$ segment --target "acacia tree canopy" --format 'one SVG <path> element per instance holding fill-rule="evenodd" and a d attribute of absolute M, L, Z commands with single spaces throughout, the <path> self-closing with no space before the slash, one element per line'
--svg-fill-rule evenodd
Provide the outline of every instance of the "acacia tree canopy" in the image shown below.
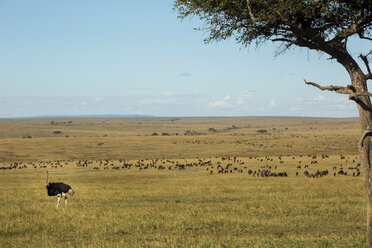
<path fill-rule="evenodd" d="M 209 32 L 209 37 L 205 40 L 206 42 L 223 40 L 231 37 L 235 37 L 237 42 L 248 46 L 253 40 L 258 44 L 269 40 L 285 42 L 287 48 L 293 45 L 310 48 L 328 53 L 328 47 L 346 46 L 347 38 L 353 35 L 357 35 L 362 39 L 367 39 L 371 40 L 372 22 L 372 9 L 371 0 L 340 0 L 332 1 L 328 0 L 324 1 L 316 0 L 262 0 L 176 0 L 174 6 L 178 12 L 180 18 L 185 18 L 189 16 L 199 16 L 206 24 L 204 28 Z"/>

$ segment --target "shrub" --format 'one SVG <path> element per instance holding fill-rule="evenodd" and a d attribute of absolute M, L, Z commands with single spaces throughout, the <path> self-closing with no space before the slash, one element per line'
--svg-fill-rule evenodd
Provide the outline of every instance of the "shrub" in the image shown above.
<path fill-rule="evenodd" d="M 262 134 L 267 133 L 267 130 L 263 129 L 261 129 L 259 130 L 256 131 Z"/>

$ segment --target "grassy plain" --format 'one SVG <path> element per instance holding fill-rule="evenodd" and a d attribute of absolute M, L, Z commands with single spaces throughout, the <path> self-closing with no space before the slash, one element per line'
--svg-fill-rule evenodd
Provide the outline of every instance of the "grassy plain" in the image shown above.
<path fill-rule="evenodd" d="M 0 120 L 0 167 L 10 167 L 16 162 L 23 169 L 0 170 L 0 247 L 363 247 L 365 242 L 366 216 L 362 177 L 352 176 L 358 163 L 357 143 L 359 134 L 358 119 L 291 118 L 263 117 L 244 117 L 238 118 L 188 118 L 40 119 Z M 77 193 L 69 199 L 69 206 L 66 210 L 62 203 L 59 209 L 55 210 L 56 198 L 47 196 L 44 184 L 44 165 L 50 172 L 50 180 L 67 182 Z M 276 172 L 288 172 L 288 178 L 250 176 L 247 170 L 258 171 L 269 166 Z M 312 173 L 318 170 L 329 170 L 329 175 L 319 178 L 307 178 L 304 174 L 305 169 Z M 232 163 L 232 172 L 218 174 L 217 165 L 225 167 Z M 348 172 L 347 176 L 337 174 L 341 167 Z M 179 170 L 177 164 L 195 164 Z M 87 160 L 88 166 L 81 167 L 78 160 Z M 211 161 L 208 165 L 196 166 L 199 161 Z M 133 165 L 129 168 L 120 168 L 125 163 Z M 56 164 L 56 160 L 61 160 L 62 167 Z M 154 167 L 152 159 L 159 159 Z"/>

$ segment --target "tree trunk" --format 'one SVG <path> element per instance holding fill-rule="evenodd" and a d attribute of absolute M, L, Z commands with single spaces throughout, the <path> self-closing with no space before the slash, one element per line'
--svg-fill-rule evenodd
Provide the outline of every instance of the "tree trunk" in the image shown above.
<path fill-rule="evenodd" d="M 368 247 L 372 247 L 372 183 L 371 162 L 370 141 L 370 137 L 365 137 L 363 141 L 360 144 L 359 150 L 360 156 L 360 161 L 363 173 L 363 178 L 365 189 L 367 208 L 367 226 L 366 239 Z M 363 138 L 363 133 L 368 131 L 366 128 L 368 124 L 372 121 L 370 114 L 366 115 L 360 115 L 360 121 L 362 129 L 362 140 Z M 360 108 L 360 106 L 357 107 Z"/>
<path fill-rule="evenodd" d="M 372 200 L 370 196 L 367 196 L 367 228 L 366 237 L 367 247 L 372 247 L 372 230 L 371 226 L 372 220 Z"/>
<path fill-rule="evenodd" d="M 349 99 L 354 100 L 357 104 L 359 114 L 361 130 L 361 137 L 359 143 L 360 164 L 361 164 L 365 189 L 367 208 L 367 219 L 366 246 L 372 248 L 372 162 L 371 144 L 372 128 L 372 109 L 370 97 L 368 96 L 349 95 Z M 357 63 L 348 52 L 345 47 L 344 48 L 341 43 L 339 46 L 326 47 L 323 51 L 334 57 L 346 70 L 350 77 L 352 86 L 351 90 L 358 93 L 364 92 L 368 92 L 367 82 L 367 78 Z"/>
<path fill-rule="evenodd" d="M 367 228 L 366 237 L 367 247 L 372 247 L 372 163 L 371 165 L 372 157 L 371 149 L 372 115 L 372 110 L 370 98 L 366 96 L 362 96 L 355 99 L 353 99 L 357 104 L 359 113 L 361 129 L 361 138 L 359 142 L 359 146 L 360 160 L 361 165 L 363 174 L 363 178 L 365 189 L 367 208 Z M 355 88 L 357 92 L 362 92 L 367 91 L 367 83 L 364 75 L 359 68 L 355 69 L 349 72 L 351 78 L 352 84 Z"/>
<path fill-rule="evenodd" d="M 359 150 L 360 156 L 360 160 L 363 173 L 363 178 L 365 189 L 366 198 L 367 206 L 367 227 L 366 238 L 368 247 L 372 247 L 372 174 L 371 157 L 370 136 L 363 138 L 364 133 L 369 132 L 369 125 L 372 120 L 370 113 L 360 115 L 360 122 L 362 129 L 362 135 Z M 359 110 L 362 107 L 358 106 Z"/>

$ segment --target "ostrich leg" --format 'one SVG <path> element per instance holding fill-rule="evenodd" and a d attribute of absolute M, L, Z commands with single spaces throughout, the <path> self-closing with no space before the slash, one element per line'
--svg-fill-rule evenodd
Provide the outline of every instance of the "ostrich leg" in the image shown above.
<path fill-rule="evenodd" d="M 65 193 L 62 193 L 63 199 L 64 197 L 64 199 L 66 209 L 68 205 L 67 198 L 67 197 Z"/>
<path fill-rule="evenodd" d="M 56 208 L 57 210 L 60 202 L 61 197 L 59 193 L 58 196 L 58 198 Z"/>

